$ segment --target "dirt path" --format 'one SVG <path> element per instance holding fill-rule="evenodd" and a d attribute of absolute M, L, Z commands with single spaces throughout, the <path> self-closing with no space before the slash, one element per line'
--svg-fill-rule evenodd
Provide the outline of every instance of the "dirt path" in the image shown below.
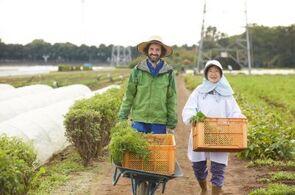
<path fill-rule="evenodd" d="M 189 127 L 184 125 L 181 118 L 182 110 L 189 96 L 190 92 L 185 88 L 184 79 L 180 76 L 177 78 L 178 98 L 178 123 L 175 134 L 177 149 L 177 159 L 181 166 L 184 176 L 180 178 L 177 178 L 168 182 L 166 186 L 165 194 L 170 195 L 196 195 L 200 193 L 200 188 L 196 180 L 192 170 L 191 163 L 187 157 L 187 144 L 190 130 Z M 55 191 L 59 194 L 84 194 L 101 195 L 131 195 L 131 185 L 129 179 L 121 177 L 116 186 L 112 186 L 112 174 L 114 169 L 112 168 L 110 163 L 105 162 L 100 165 L 99 172 L 93 171 L 90 170 L 88 173 L 83 173 L 75 181 L 76 176 L 65 186 L 70 186 L 72 187 L 70 192 L 63 187 L 63 190 Z M 224 194 L 231 195 L 242 195 L 247 194 L 254 187 L 259 187 L 256 183 L 256 178 L 261 174 L 252 169 L 246 168 L 246 162 L 238 160 L 232 153 L 229 160 L 229 164 L 226 170 L 224 192 Z M 211 177 L 209 172 L 209 181 Z M 157 194 L 161 194 L 160 190 Z M 80 190 L 82 186 L 84 189 Z M 72 188 L 76 185 L 75 189 Z M 93 172 L 96 172 L 94 175 Z"/>

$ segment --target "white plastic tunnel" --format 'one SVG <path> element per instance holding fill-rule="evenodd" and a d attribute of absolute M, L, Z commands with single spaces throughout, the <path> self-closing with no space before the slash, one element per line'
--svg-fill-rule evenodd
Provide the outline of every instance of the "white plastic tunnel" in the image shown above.
<path fill-rule="evenodd" d="M 76 100 L 84 98 L 89 98 L 96 94 L 100 94 L 113 87 L 118 88 L 118 86 L 110 86 L 90 93 L 84 92 L 84 94 L 75 98 L 73 97 L 67 100 L 60 101 L 44 107 L 24 112 L 18 115 L 0 123 L 0 135 L 5 134 L 10 137 L 16 137 L 21 138 L 27 142 L 31 142 L 37 154 L 37 157 L 40 163 L 43 164 L 47 162 L 53 155 L 63 150 L 69 144 L 65 136 L 64 117 Z"/>
<path fill-rule="evenodd" d="M 4 93 L 5 92 L 11 91 L 15 89 L 12 85 L 6 84 L 0 84 L 0 97 L 2 93 L 3 95 Z"/>
<path fill-rule="evenodd" d="M 12 86 L 11 85 L 12 89 L 9 87 L 4 88 L 5 86 L 3 83 L 3 89 L 2 89 L 0 84 L 0 102 L 3 101 L 8 100 L 19 97 L 23 97 L 27 95 L 32 95 L 45 92 L 46 91 L 52 90 L 52 87 L 51 87 L 47 85 L 43 85 L 39 84 L 15 88 Z"/>
<path fill-rule="evenodd" d="M 33 110 L 19 115 L 11 119 L 4 122 L 0 123 L 0 135 L 4 134 L 10 137 L 15 137 L 22 138 L 26 142 L 32 143 L 35 150 L 37 154 L 37 157 L 40 163 L 43 164 L 55 153 L 57 153 L 65 148 L 69 144 L 66 139 L 65 135 L 65 129 L 63 124 L 64 116 L 68 111 L 71 105 L 73 105 L 74 101 L 75 100 L 71 99 L 54 104 L 46 107 Z"/>
<path fill-rule="evenodd" d="M 72 85 L 51 90 L 46 91 L 42 93 L 35 94 L 14 98 L 8 100 L 2 101 L 0 101 L 0 122 L 2 122 L 18 115 L 22 113 L 27 112 L 31 110 L 48 106 L 65 100 L 74 99 L 80 97 L 84 95 L 91 94 L 91 91 L 87 86 L 78 84 L 76 85 Z"/>

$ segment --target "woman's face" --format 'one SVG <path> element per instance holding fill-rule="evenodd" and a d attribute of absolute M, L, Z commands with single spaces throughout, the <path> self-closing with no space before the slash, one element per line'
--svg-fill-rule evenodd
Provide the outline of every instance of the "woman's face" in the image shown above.
<path fill-rule="evenodd" d="M 207 74 L 207 77 L 209 81 L 213 83 L 217 83 L 220 79 L 221 78 L 221 74 L 220 69 L 216 66 L 212 65 L 214 66 L 209 67 Z"/>

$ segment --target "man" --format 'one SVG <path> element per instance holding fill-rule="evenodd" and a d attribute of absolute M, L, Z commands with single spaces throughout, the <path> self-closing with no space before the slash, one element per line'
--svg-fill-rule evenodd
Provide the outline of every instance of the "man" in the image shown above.
<path fill-rule="evenodd" d="M 152 37 L 149 41 L 140 43 L 137 48 L 140 53 L 146 55 L 146 59 L 137 64 L 130 75 L 127 87 L 119 113 L 119 118 L 122 120 L 127 120 L 131 110 L 132 127 L 136 129 L 137 131 L 146 133 L 163 134 L 168 130 L 174 130 L 177 122 L 176 103 L 176 89 L 175 78 L 172 67 L 161 58 L 170 56 L 173 52 L 172 48 L 164 44 L 160 38 L 161 37 Z"/>

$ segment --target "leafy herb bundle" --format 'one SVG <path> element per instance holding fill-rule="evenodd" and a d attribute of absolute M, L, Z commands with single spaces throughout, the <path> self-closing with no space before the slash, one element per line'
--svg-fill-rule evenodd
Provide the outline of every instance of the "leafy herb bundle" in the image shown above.
<path fill-rule="evenodd" d="M 200 112 L 198 112 L 190 119 L 190 123 L 194 126 L 197 124 L 195 123 L 202 122 L 203 122 L 206 117 L 204 113 Z"/>
<path fill-rule="evenodd" d="M 121 122 L 116 124 L 116 126 L 112 128 L 111 133 L 111 141 L 109 145 L 109 150 L 111 154 L 113 161 L 117 164 L 121 164 L 123 160 L 123 155 L 125 151 L 127 151 L 135 154 L 139 157 L 145 160 L 147 160 L 149 154 L 148 145 L 148 141 L 144 138 L 143 134 L 135 131 L 135 130 L 131 128 L 127 121 L 125 122 Z"/>

